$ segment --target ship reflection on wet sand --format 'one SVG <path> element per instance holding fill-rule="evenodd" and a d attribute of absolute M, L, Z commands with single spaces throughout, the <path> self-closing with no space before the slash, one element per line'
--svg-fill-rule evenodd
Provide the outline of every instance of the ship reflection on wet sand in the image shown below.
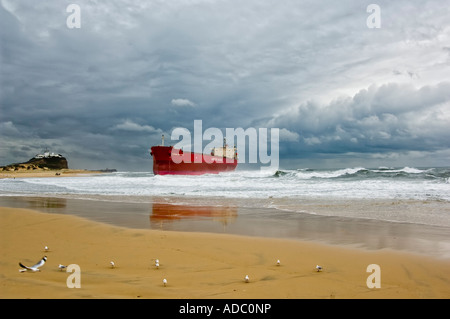
<path fill-rule="evenodd" d="M 186 229 L 188 229 L 194 225 L 207 231 L 209 228 L 220 225 L 223 227 L 236 221 L 238 208 L 231 206 L 203 206 L 163 203 L 154 202 L 152 205 L 152 211 L 150 215 L 150 222 L 151 228 L 168 230 L 173 228 L 177 224 L 176 229 L 184 228 L 183 225 L 186 225 Z M 218 223 L 211 223 L 212 220 Z"/>

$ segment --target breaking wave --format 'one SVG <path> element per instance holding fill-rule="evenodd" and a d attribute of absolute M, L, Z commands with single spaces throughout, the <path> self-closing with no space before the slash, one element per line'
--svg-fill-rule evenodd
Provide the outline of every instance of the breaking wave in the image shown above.
<path fill-rule="evenodd" d="M 188 176 L 156 176 L 148 172 L 119 172 L 83 177 L 27 178 L 0 179 L 0 196 L 22 195 L 53 196 L 74 196 L 78 197 L 103 196 L 179 196 L 241 198 L 292 198 L 296 199 L 307 198 L 350 198 L 365 199 L 372 198 L 395 199 L 439 200 L 450 201 L 450 168 L 425 168 L 403 167 L 399 168 L 385 167 L 372 168 L 356 167 L 339 169 L 313 169 L 307 168 L 295 169 L 239 171 L 214 175 Z"/>
<path fill-rule="evenodd" d="M 300 169 L 292 170 L 279 170 L 274 173 L 272 177 L 283 178 L 314 179 L 376 179 L 388 179 L 392 178 L 415 179 L 415 180 L 422 179 L 428 180 L 433 179 L 445 181 L 450 178 L 450 169 L 443 169 L 433 168 L 421 169 L 408 167 L 398 168 L 379 167 L 375 169 L 371 169 L 360 167 L 355 168 L 349 168 L 333 170 Z"/>

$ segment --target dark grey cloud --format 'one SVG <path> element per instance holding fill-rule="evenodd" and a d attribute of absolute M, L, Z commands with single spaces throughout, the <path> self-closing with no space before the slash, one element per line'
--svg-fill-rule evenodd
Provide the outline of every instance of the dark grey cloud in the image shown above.
<path fill-rule="evenodd" d="M 317 152 L 326 153 L 343 153 L 352 152 L 373 153 L 419 151 L 436 151 L 449 149 L 448 133 L 450 96 L 450 82 L 443 82 L 435 85 L 416 88 L 407 84 L 400 85 L 391 83 L 379 87 L 373 86 L 362 90 L 352 97 L 342 98 L 323 105 L 310 101 L 304 103 L 284 114 L 270 120 L 270 125 L 277 127 L 284 127 L 292 132 L 297 132 L 301 137 L 301 141 L 295 145 L 304 152 L 313 154 Z"/>
<path fill-rule="evenodd" d="M 0 164 L 21 161 L 48 146 L 71 159 L 68 165 L 81 168 L 116 167 L 120 169 L 150 170 L 151 164 L 147 148 L 158 142 L 162 133 L 169 135 L 174 126 L 192 129 L 194 119 L 203 119 L 203 127 L 280 127 L 281 158 L 293 165 L 302 165 L 316 158 L 326 161 L 326 165 L 342 165 L 342 159 L 382 166 L 384 161 L 435 165 L 448 163 L 449 145 L 445 138 L 445 128 L 449 121 L 449 84 L 450 40 L 449 7 L 443 1 L 379 1 L 382 21 L 381 29 L 369 29 L 366 25 L 368 3 L 357 1 L 297 1 L 225 1 L 203 0 L 169 1 L 78 1 L 81 11 L 81 29 L 68 29 L 66 7 L 73 1 L 49 1 L 43 2 L 2 0 L 0 8 L 1 72 L 0 109 Z"/>

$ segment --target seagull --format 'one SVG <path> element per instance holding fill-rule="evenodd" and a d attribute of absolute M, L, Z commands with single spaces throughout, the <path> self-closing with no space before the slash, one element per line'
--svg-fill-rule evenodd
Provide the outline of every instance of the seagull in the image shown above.
<path fill-rule="evenodd" d="M 323 269 L 322 266 L 316 265 L 317 272 L 319 272 Z"/>
<path fill-rule="evenodd" d="M 244 280 L 245 280 L 246 283 L 250 282 L 249 281 L 249 277 L 250 276 L 246 275 Z"/>
<path fill-rule="evenodd" d="M 277 263 L 277 266 L 280 266 L 280 260 L 278 258 L 276 265 Z"/>
<path fill-rule="evenodd" d="M 68 267 L 65 265 L 59 264 L 58 268 L 59 268 L 61 272 L 62 270 Z"/>
<path fill-rule="evenodd" d="M 156 261 L 155 266 L 158 270 L 159 266 L 159 263 L 157 262 Z"/>
<path fill-rule="evenodd" d="M 164 277 L 163 282 L 164 287 L 166 287 L 167 283 L 167 281 Z"/>
<path fill-rule="evenodd" d="M 111 268 L 115 268 L 115 263 L 112 261 L 110 262 Z"/>
<path fill-rule="evenodd" d="M 25 268 L 18 271 L 23 272 L 24 272 L 28 270 L 33 271 L 33 272 L 40 271 L 39 267 L 43 266 L 45 263 L 47 259 L 47 256 L 44 256 L 39 262 L 34 265 L 30 267 L 23 265 L 20 261 L 19 263 L 20 267 Z"/>
<path fill-rule="evenodd" d="M 44 249 L 45 252 L 48 252 L 49 250 L 48 246 L 45 246 Z"/>

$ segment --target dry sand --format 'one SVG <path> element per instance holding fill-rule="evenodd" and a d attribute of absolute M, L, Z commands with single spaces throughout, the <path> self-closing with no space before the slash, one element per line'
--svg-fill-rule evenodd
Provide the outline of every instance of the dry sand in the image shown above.
<path fill-rule="evenodd" d="M 96 171 L 72 169 L 64 169 L 56 170 L 40 169 L 32 170 L 21 169 L 14 171 L 0 171 L 0 178 L 27 178 L 48 177 L 63 176 L 67 177 L 72 176 L 88 175 L 95 174 L 100 174 L 104 172 L 100 171 Z"/>
<path fill-rule="evenodd" d="M 450 261 L 387 250 L 372 251 L 293 240 L 248 237 L 233 235 L 130 229 L 102 224 L 78 217 L 44 213 L 26 209 L 0 208 L 0 252 L 2 257 L 0 263 L 0 298 L 218 298 L 222 299 L 247 298 L 450 298 Z M 81 270 L 81 288 L 67 288 L 66 281 L 70 274 L 57 268 L 59 264 L 78 264 Z M 381 269 L 381 288 L 368 288 L 366 282 L 369 274 L 366 269 L 369 264 L 378 264 Z M 41 272 L 19 272 L 18 261 L 31 266 L 46 254 L 48 259 Z M 154 267 L 155 258 L 160 260 L 159 270 Z M 315 270 L 316 264 L 323 266 L 322 273 Z M 244 283 L 245 274 L 250 276 L 250 283 Z M 110 261 L 114 261 L 117 268 L 111 269 Z M 165 277 L 169 283 L 165 288 L 162 282 Z M 276 265 L 277 258 L 281 261 L 281 266 Z M 49 251 L 44 251 L 45 246 L 49 246 Z"/>

